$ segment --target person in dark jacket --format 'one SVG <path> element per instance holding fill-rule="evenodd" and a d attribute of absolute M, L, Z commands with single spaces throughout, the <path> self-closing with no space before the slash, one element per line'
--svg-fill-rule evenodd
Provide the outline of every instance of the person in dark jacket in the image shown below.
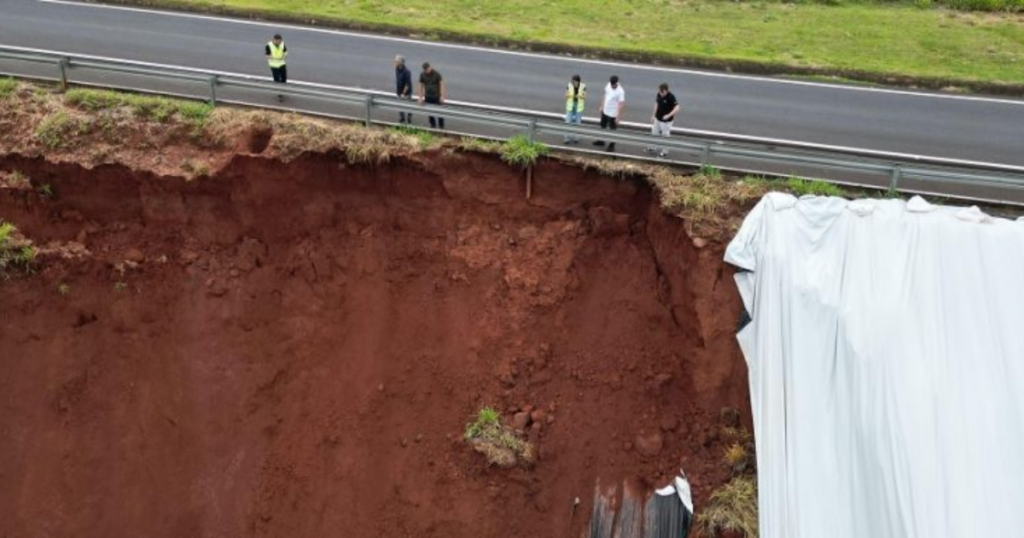
<path fill-rule="evenodd" d="M 405 64 L 405 58 L 400 55 L 396 55 L 394 62 L 396 82 L 396 94 L 399 99 L 412 101 L 412 90 L 411 73 Z M 412 112 L 399 111 L 401 124 L 412 124 Z"/>

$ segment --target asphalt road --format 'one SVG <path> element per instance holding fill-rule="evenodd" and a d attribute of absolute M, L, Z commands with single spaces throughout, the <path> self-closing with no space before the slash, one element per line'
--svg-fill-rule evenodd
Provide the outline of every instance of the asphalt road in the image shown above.
<path fill-rule="evenodd" d="M 274 31 L 284 34 L 289 50 L 289 76 L 295 80 L 385 90 L 393 88 L 392 56 L 403 53 L 413 68 L 427 59 L 446 77 L 452 99 L 549 112 L 561 112 L 564 86 L 571 74 L 580 73 L 591 89 L 587 115 L 597 114 L 601 88 L 611 74 L 618 74 L 627 93 L 626 121 L 645 122 L 649 117 L 657 84 L 668 81 L 684 108 L 677 127 L 857 148 L 1024 166 L 1024 101 L 953 96 L 852 87 L 649 66 L 587 61 L 557 56 L 536 55 L 327 30 L 81 4 L 43 2 L 36 0 L 0 0 L 0 44 L 249 74 L 269 76 L 262 47 Z"/>

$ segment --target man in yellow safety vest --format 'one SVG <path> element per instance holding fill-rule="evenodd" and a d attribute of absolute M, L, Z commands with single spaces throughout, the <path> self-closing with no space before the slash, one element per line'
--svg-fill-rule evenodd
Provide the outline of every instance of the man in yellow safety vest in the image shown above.
<path fill-rule="evenodd" d="M 567 86 L 566 95 L 566 109 L 565 122 L 568 124 L 574 124 L 579 125 L 582 120 L 582 113 L 584 109 L 586 94 L 586 84 L 581 82 L 581 78 L 578 74 L 573 76 Z M 564 144 L 578 144 L 580 139 L 576 136 L 568 134 L 564 136 Z"/>
<path fill-rule="evenodd" d="M 265 52 L 273 77 L 275 83 L 287 83 L 287 78 L 286 57 L 288 53 L 287 48 L 280 34 L 274 34 L 272 41 L 268 42 L 265 48 Z M 283 95 L 278 95 L 278 100 L 283 102 Z"/>

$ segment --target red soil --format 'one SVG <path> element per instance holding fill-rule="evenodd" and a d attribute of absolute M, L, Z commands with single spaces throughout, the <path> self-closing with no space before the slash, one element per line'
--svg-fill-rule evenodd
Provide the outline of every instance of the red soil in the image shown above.
<path fill-rule="evenodd" d="M 57 196 L 49 201 L 30 191 L 0 190 L 0 217 L 18 225 L 30 239 L 71 255 L 75 242 L 88 247 L 83 258 L 46 257 L 39 273 L 0 284 L 0 536 L 123 537 L 563 537 L 583 534 L 596 481 L 660 486 L 682 465 L 694 481 L 698 511 L 712 489 L 727 480 L 718 433 L 720 409 L 729 405 L 748 415 L 745 367 L 732 336 L 741 306 L 717 243 L 696 249 L 678 219 L 664 215 L 645 182 L 613 180 L 553 162 L 539 166 L 534 198 L 527 203 L 517 174 L 491 156 L 437 154 L 377 167 L 350 167 L 329 156 L 304 157 L 287 164 L 256 157 L 237 157 L 212 179 L 189 182 L 108 165 L 91 170 L 34 159 L 7 158 L 0 169 L 23 171 L 37 183 L 50 182 Z M 483 405 L 495 405 L 509 422 L 518 410 L 532 407 L 539 425 L 527 429 L 540 451 L 533 469 L 492 469 L 460 440 L 465 423 Z M 572 501 L 577 495 L 583 503 L 570 523 Z"/>

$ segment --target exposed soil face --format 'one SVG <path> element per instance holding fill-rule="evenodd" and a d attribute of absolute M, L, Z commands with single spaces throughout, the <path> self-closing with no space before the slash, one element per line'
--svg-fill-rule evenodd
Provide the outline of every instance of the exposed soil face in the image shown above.
<path fill-rule="evenodd" d="M 720 408 L 736 407 L 749 417 L 745 367 L 732 335 L 741 307 L 718 243 L 696 248 L 678 219 L 664 215 L 644 182 L 616 181 L 550 161 L 539 166 L 533 200 L 525 201 L 519 175 L 492 156 L 436 154 L 375 167 L 347 167 L 331 156 L 305 156 L 286 164 L 261 157 L 236 157 L 212 178 L 188 182 L 105 164 L 92 170 L 35 159 L 6 158 L 0 166 L 53 185 L 53 200 L 27 190 L 0 190 L 0 214 L 40 245 L 52 244 L 39 273 L 0 284 L 0 536 L 161 537 L 561 537 L 582 535 L 596 482 L 662 485 L 681 465 L 694 481 L 698 509 L 727 477 L 718 433 Z M 483 405 L 495 405 L 509 422 L 516 412 L 533 412 L 525 431 L 539 449 L 534 468 L 492 469 L 461 440 L 464 424 Z M 573 497 L 583 502 L 570 523 Z"/>

